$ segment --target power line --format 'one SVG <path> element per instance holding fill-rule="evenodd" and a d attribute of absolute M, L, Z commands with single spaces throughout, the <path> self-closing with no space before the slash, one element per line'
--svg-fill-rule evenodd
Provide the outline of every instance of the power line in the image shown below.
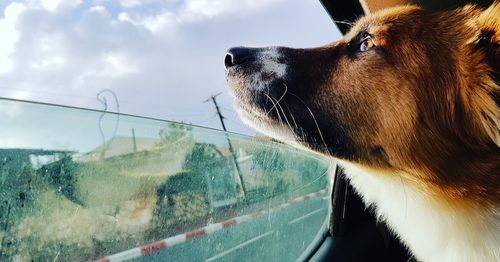
<path fill-rule="evenodd" d="M 217 117 L 217 113 L 214 113 L 213 116 L 198 124 L 201 126 L 209 126 L 211 124 L 215 117 Z"/>
<path fill-rule="evenodd" d="M 31 95 L 46 95 L 45 97 L 51 98 L 56 97 L 61 97 L 66 98 L 70 97 L 82 99 L 87 103 L 88 103 L 96 97 L 85 95 L 77 95 L 70 93 L 58 92 L 54 92 L 41 90 L 37 90 L 26 88 L 22 88 L 14 87 L 16 88 L 1 86 L 0 87 L 1 90 L 6 90 L 23 91 L 28 93 Z M 120 99 L 121 105 L 126 105 L 129 107 L 148 108 L 152 108 L 152 107 L 173 112 L 178 112 L 179 110 L 190 109 L 189 107 L 183 108 L 175 108 L 169 107 L 164 104 L 157 104 L 149 102 L 147 103 L 139 103 L 134 100 Z M 204 115 L 200 114 L 180 114 L 176 113 L 174 114 L 167 114 L 171 117 L 193 117 L 191 116 L 201 117 Z M 10 96 L 1 95 L 2 97 L 9 98 L 13 98 Z M 102 100 L 98 99 L 99 103 L 103 104 Z M 98 92 L 98 93 L 102 93 L 105 89 Z M 47 100 L 46 98 L 41 100 Z M 53 100 L 52 98 L 48 100 Z"/>
<path fill-rule="evenodd" d="M 231 113 L 238 114 L 233 108 L 229 108 L 221 106 L 220 108 L 224 109 L 225 110 L 226 110 Z"/>
<path fill-rule="evenodd" d="M 225 120 L 233 124 L 235 124 L 241 126 L 248 127 L 245 125 L 240 121 L 237 120 L 240 118 L 236 117 L 234 118 L 228 117 L 226 117 Z"/>

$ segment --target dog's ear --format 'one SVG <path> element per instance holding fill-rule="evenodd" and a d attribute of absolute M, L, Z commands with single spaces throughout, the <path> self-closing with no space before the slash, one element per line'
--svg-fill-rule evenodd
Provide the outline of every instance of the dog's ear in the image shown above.
<path fill-rule="evenodd" d="M 500 147 L 500 2 L 494 2 L 490 7 L 481 12 L 476 21 L 478 28 L 480 31 L 474 47 L 484 54 L 484 57 L 490 68 L 490 73 L 491 79 L 484 83 L 483 84 L 486 89 L 488 96 L 483 98 L 480 104 L 482 108 L 481 117 L 481 122 L 486 132 L 496 145 Z"/>

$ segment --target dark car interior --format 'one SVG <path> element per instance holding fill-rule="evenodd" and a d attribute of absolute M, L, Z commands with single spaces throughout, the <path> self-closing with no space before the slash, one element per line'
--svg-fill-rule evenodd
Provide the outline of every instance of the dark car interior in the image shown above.
<path fill-rule="evenodd" d="M 346 180 L 342 167 L 337 167 L 332 193 L 332 212 L 329 233 L 318 248 L 309 259 L 309 261 L 417 261 L 409 251 L 389 229 L 384 223 L 376 220 L 373 209 L 365 206 L 360 198 Z M 489 6 L 494 0 L 479 0 L 475 1 L 457 0 L 443 0 L 439 1 L 427 0 L 416 0 L 412 1 L 396 0 L 319 0 L 322 4 L 342 34 L 346 34 L 349 30 L 350 25 L 355 22 L 358 18 L 381 9 L 401 4 L 415 4 L 429 10 L 444 10 L 451 9 L 468 4 L 474 4 L 482 6 Z"/>

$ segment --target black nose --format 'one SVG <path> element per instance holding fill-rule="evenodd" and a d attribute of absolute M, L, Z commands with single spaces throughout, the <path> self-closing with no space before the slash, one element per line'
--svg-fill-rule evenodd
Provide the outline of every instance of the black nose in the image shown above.
<path fill-rule="evenodd" d="M 254 60 L 255 54 L 254 56 L 255 51 L 251 48 L 239 47 L 235 47 L 228 50 L 224 59 L 224 61 L 226 69 L 227 69 L 233 66 L 238 65 Z"/>

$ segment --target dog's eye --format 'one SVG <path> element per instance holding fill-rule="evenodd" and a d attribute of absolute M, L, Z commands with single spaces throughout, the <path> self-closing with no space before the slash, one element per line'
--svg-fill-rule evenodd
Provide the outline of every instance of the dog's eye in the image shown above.
<path fill-rule="evenodd" d="M 369 50 L 375 46 L 373 42 L 373 41 L 369 35 L 368 37 L 364 38 L 362 42 L 361 42 L 359 46 L 359 50 L 360 52 L 364 52 Z"/>

